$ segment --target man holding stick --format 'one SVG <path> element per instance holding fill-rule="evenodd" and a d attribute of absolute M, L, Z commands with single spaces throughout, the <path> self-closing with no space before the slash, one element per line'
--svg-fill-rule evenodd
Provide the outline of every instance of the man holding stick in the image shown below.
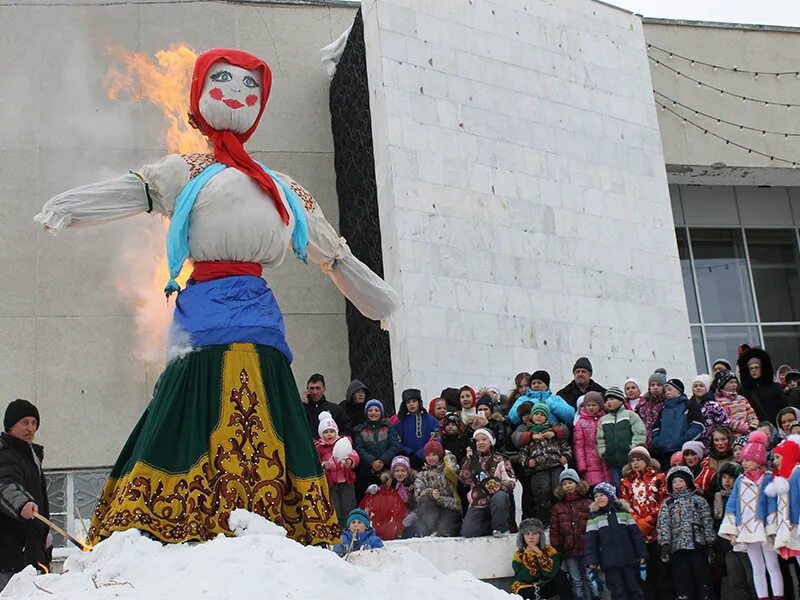
<path fill-rule="evenodd" d="M 6 409 L 4 420 L 4 432 L 0 434 L 0 591 L 4 588 L 13 575 L 30 565 L 42 570 L 50 568 L 51 552 L 48 542 L 49 528 L 35 517 L 36 513 L 49 517 L 46 484 L 42 469 L 43 447 L 33 442 L 39 426 L 39 413 L 36 407 L 27 400 L 18 399 L 11 402 Z"/>

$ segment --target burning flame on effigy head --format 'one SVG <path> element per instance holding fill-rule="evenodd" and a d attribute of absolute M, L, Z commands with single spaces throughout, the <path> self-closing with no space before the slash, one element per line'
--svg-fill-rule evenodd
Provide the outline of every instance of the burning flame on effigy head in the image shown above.
<path fill-rule="evenodd" d="M 193 49 L 184 44 L 173 44 L 167 49 L 156 52 L 154 56 L 133 52 L 115 45 L 107 50 L 113 62 L 103 81 L 109 98 L 116 101 L 147 102 L 162 110 L 165 121 L 165 138 L 167 150 L 171 153 L 208 153 L 209 147 L 206 138 L 188 123 L 189 95 L 193 68 L 197 55 Z M 165 247 L 165 232 L 169 222 L 164 219 L 163 230 L 159 227 L 153 228 L 149 239 L 139 240 L 137 248 L 126 256 L 125 265 L 139 264 L 152 258 L 152 268 L 149 275 L 142 278 L 132 277 L 130 269 L 126 269 L 126 279 L 117 281 L 117 287 L 132 302 L 136 311 L 139 334 L 137 356 L 150 363 L 162 363 L 172 311 L 163 299 L 163 288 L 169 278 Z M 191 272 L 191 265 L 187 262 L 176 281 L 183 288 Z"/>

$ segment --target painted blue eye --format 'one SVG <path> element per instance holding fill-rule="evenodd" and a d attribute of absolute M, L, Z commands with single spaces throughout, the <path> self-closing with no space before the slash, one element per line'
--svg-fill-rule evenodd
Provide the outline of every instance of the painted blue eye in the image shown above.
<path fill-rule="evenodd" d="M 243 78 L 243 82 L 246 87 L 251 88 L 257 88 L 260 86 L 259 85 L 255 79 L 251 76 L 248 75 Z"/>
<path fill-rule="evenodd" d="M 217 82 L 227 82 L 232 80 L 232 76 L 229 71 L 221 70 L 211 74 L 211 80 Z"/>

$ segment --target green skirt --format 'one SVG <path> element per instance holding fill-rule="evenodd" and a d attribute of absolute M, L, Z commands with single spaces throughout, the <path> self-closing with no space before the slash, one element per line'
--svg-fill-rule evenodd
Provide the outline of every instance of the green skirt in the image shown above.
<path fill-rule="evenodd" d="M 304 544 L 336 543 L 340 538 L 335 512 L 291 369 L 285 356 L 272 347 L 241 343 L 203 348 L 170 362 L 156 385 L 154 397 L 125 444 L 99 499 L 89 533 L 92 544 L 118 530 L 140 529 L 167 543 L 209 539 L 220 533 L 231 534 L 228 522 L 232 510 L 242 507 L 285 527 L 290 537 Z"/>

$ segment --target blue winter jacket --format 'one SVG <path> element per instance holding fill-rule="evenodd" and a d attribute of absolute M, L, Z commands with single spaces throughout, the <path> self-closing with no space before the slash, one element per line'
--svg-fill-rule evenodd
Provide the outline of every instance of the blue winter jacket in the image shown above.
<path fill-rule="evenodd" d="M 341 543 L 335 545 L 331 548 L 338 556 L 344 556 L 349 550 L 354 551 L 381 548 L 384 547 L 382 540 L 378 537 L 373 528 L 369 528 L 363 532 L 356 535 L 356 539 L 351 548 L 350 546 L 353 539 L 353 533 L 348 529 L 343 530 Z"/>
<path fill-rule="evenodd" d="M 401 451 L 401 442 L 399 433 L 392 427 L 387 418 L 376 422 L 368 421 L 357 426 L 354 431 L 354 447 L 359 456 L 362 465 L 367 469 L 371 469 L 371 464 L 376 460 L 382 460 L 388 468 L 393 458 Z"/>
<path fill-rule="evenodd" d="M 603 570 L 634 565 L 647 558 L 647 549 L 640 530 L 631 514 L 627 509 L 627 505 L 618 500 L 600 510 L 594 502 L 590 507 L 590 513 L 586 528 L 585 541 L 585 561 L 587 565 L 599 565 Z"/>
<path fill-rule="evenodd" d="M 525 402 L 531 402 L 535 404 L 540 402 L 546 403 L 550 411 L 550 422 L 553 424 L 562 423 L 571 425 L 575 414 L 575 409 L 571 406 L 562 398 L 554 393 L 549 389 L 542 392 L 534 391 L 529 387 L 527 392 L 516 400 L 509 411 L 508 416 L 511 421 L 514 425 L 519 425 L 521 420 L 517 413 L 519 406 Z"/>
<path fill-rule="evenodd" d="M 434 437 L 440 438 L 440 426 L 438 420 L 426 413 L 418 413 L 416 414 L 408 414 L 395 424 L 395 428 L 400 435 L 403 453 L 408 456 L 415 455 L 424 461 L 423 450 L 424 445 Z"/>
<path fill-rule="evenodd" d="M 697 403 L 689 400 L 684 394 L 678 397 L 666 399 L 662 411 L 651 432 L 651 447 L 662 452 L 675 452 L 681 449 L 685 442 L 700 439 L 704 432 L 705 427 L 701 409 Z"/>

